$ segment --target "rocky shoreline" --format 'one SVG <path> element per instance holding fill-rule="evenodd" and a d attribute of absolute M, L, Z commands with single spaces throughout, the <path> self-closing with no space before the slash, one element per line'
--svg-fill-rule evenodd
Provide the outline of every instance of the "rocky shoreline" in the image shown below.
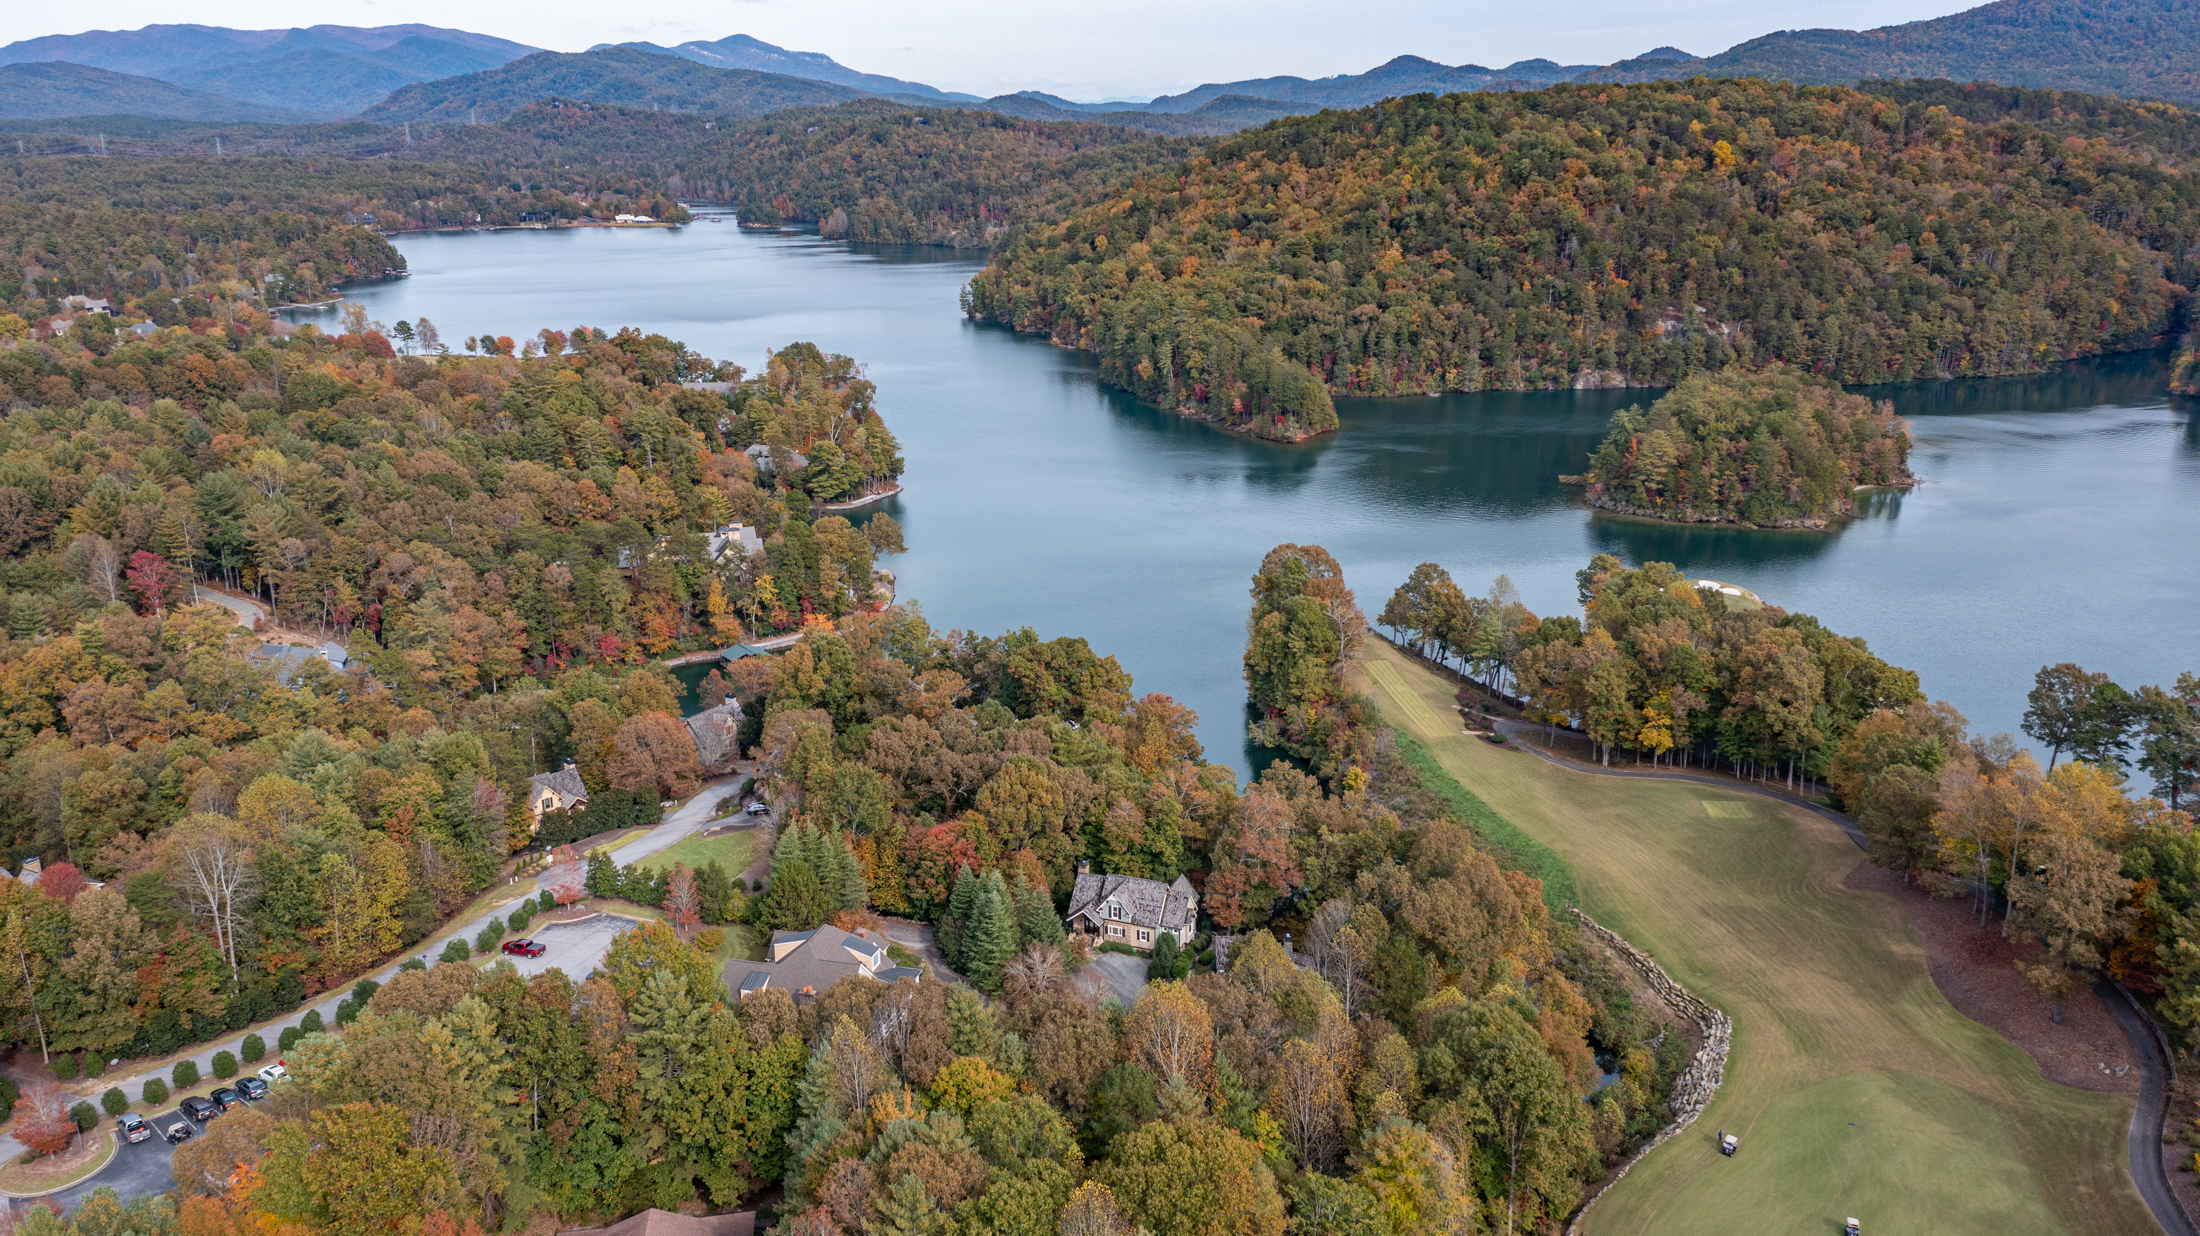
<path fill-rule="evenodd" d="M 1722 1081 L 1730 1043 L 1732 1022 L 1725 1014 L 1673 980 L 1652 957 L 1574 907 L 1571 911 L 1584 929 L 1607 946 L 1639 974 L 1645 983 L 1670 1007 L 1694 1020 L 1701 1034 L 1701 1046 L 1688 1067 L 1675 1081 L 1670 1099 L 1676 1118 L 1616 1169 L 1594 1193 L 1584 1200 L 1569 1221 L 1566 1236 L 1579 1236 L 1584 1216 L 1597 1200 L 1646 1155 L 1696 1121 Z"/>

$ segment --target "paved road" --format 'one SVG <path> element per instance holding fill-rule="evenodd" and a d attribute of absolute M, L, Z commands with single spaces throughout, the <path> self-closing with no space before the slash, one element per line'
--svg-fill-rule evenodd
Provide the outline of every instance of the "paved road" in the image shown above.
<path fill-rule="evenodd" d="M 195 600 L 215 603 L 230 610 L 237 615 L 240 625 L 252 628 L 256 620 L 267 615 L 265 608 L 252 601 L 228 595 L 209 588 L 194 584 Z"/>
<path fill-rule="evenodd" d="M 670 847 L 714 823 L 714 808 L 721 799 L 734 792 L 749 774 L 745 764 L 737 764 L 735 772 L 705 782 L 700 791 L 685 803 L 668 812 L 660 824 L 649 832 L 613 850 L 611 856 L 615 863 L 626 865 Z"/>
<path fill-rule="evenodd" d="M 2107 1009 L 2125 1031 L 2141 1070 L 2141 1088 L 2127 1134 L 2127 1171 L 2159 1226 L 2170 1236 L 2200 1236 L 2200 1232 L 2177 1199 L 2160 1161 L 2169 1065 L 2144 1016 L 2124 992 L 2105 981 L 2096 987 Z M 1520 741 L 1516 731 L 1542 728 L 1513 721 L 1494 722 L 1510 739 L 1554 765 L 1588 775 L 1688 781 L 1762 796 L 1815 812 L 1837 824 L 1861 850 L 1870 851 L 1867 841 L 1853 820 L 1828 808 L 1767 787 L 1680 772 L 1613 769 L 1586 766 L 1552 756 L 1529 743 Z"/>
<path fill-rule="evenodd" d="M 965 983 L 964 978 L 946 964 L 943 953 L 939 950 L 933 925 L 909 920 L 889 919 L 885 921 L 887 939 L 915 951 L 934 972 L 935 978 L 945 983 Z"/>
<path fill-rule="evenodd" d="M 743 773 L 710 781 L 697 796 L 673 810 L 657 828 L 613 852 L 621 863 L 668 847 L 709 824 L 713 805 L 738 784 Z M 112 1184 L 125 1199 L 149 1188 L 156 1192 L 169 1187 L 164 1152 L 155 1188 L 151 1169 L 134 1166 L 136 1159 L 146 1156 L 120 1154 L 92 1178 L 55 1196 L 73 1199 L 102 1184 Z M 491 890 L 499 896 L 490 909 L 423 942 L 414 954 L 434 966 L 447 940 L 455 936 L 471 943 L 491 918 L 500 916 L 523 896 L 534 896 L 538 887 L 531 877 Z M 94 1102 L 108 1086 L 119 1086 L 135 1100 L 148 1077 L 168 1078 L 173 1063 L 155 1071 L 96 1079 L 87 1093 L 70 1095 L 71 1103 L 82 1097 Z M 241 1055 L 242 1033 L 206 1044 L 192 1057 L 202 1077 L 212 1079 L 212 1057 L 222 1049 Z M 314 1005 L 326 1025 L 334 1027 L 337 1007 L 351 988 L 347 985 Z M 276 1025 L 259 1030 L 272 1058 L 281 1027 L 298 1024 L 307 1010 L 302 1008 Z M 0 1135 L 0 1161 L 23 1153 L 23 1147 L 12 1136 Z M 588 943 L 576 939 L 565 952 L 576 966 L 587 954 Z M 569 976 L 584 977 L 603 953 L 600 946 L 582 969 L 565 968 Z M 386 984 L 405 959 L 401 958 L 371 975 Z M 556 948 L 535 961 L 553 965 L 561 950 Z M 234 609 L 233 600 L 209 592 L 204 595 Z M 122 1149 L 141 1153 L 150 1142 Z M 589 921 L 625 925 L 624 919 Z M 554 928 L 546 925 L 543 934 L 547 941 Z M 111 1118 L 100 1127 L 111 1131 Z M 540 971 L 522 968 L 524 974 Z M 515 964 L 530 959 L 514 958 Z"/>

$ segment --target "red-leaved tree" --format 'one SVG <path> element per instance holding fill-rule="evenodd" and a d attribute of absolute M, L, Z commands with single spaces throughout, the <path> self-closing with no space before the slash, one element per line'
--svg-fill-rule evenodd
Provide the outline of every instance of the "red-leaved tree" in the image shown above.
<path fill-rule="evenodd" d="M 89 882 L 74 864 L 67 862 L 58 862 L 45 869 L 38 882 L 39 889 L 47 896 L 64 904 L 73 904 L 75 898 L 90 887 Z"/>
<path fill-rule="evenodd" d="M 138 595 L 140 612 L 160 612 L 167 592 L 174 581 L 174 568 L 160 555 L 144 550 L 138 550 L 131 555 L 125 574 L 129 587 Z"/>
<path fill-rule="evenodd" d="M 55 1154 L 66 1148 L 70 1140 L 78 1131 L 75 1121 L 68 1113 L 66 1100 L 56 1083 L 48 1081 L 35 1084 L 22 1098 L 22 1113 L 16 1121 L 15 1137 L 35 1154 L 41 1156 Z"/>
<path fill-rule="evenodd" d="M 551 892 L 556 903 L 562 907 L 578 901 L 585 895 L 586 864 L 578 858 L 570 845 L 560 845 L 552 853 L 553 863 L 543 871 L 538 881 L 541 888 Z"/>

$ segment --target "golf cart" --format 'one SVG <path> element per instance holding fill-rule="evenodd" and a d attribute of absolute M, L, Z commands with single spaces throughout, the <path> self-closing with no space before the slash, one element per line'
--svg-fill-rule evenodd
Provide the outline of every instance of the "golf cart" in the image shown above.
<path fill-rule="evenodd" d="M 190 1140 L 194 1135 L 195 1131 L 188 1121 L 179 1119 L 165 1128 L 163 1135 L 167 1142 L 174 1144 Z"/>
<path fill-rule="evenodd" d="M 1728 1157 L 1734 1156 L 1738 1148 L 1738 1139 L 1735 1135 L 1722 1133 L 1719 1146 L 1722 1154 Z"/>
<path fill-rule="evenodd" d="M 1860 1223 L 1855 1217 L 1847 1217 L 1843 1231 L 1845 1236 L 1860 1236 Z"/>

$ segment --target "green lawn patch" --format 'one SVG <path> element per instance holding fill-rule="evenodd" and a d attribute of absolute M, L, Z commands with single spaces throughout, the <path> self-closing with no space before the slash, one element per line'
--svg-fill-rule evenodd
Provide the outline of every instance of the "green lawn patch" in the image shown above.
<path fill-rule="evenodd" d="M 667 870 L 676 864 L 685 864 L 694 870 L 700 870 L 716 860 L 729 877 L 737 877 L 760 858 L 762 829 L 751 829 L 708 837 L 689 837 L 665 849 L 637 860 L 634 866 L 653 871 Z"/>
<path fill-rule="evenodd" d="M 1545 903 L 1555 913 L 1578 903 L 1574 873 L 1562 857 L 1506 819 L 1448 773 L 1419 741 L 1395 726 L 1400 756 L 1429 790 L 1446 803 L 1463 822 L 1510 866 L 1541 879 Z"/>

